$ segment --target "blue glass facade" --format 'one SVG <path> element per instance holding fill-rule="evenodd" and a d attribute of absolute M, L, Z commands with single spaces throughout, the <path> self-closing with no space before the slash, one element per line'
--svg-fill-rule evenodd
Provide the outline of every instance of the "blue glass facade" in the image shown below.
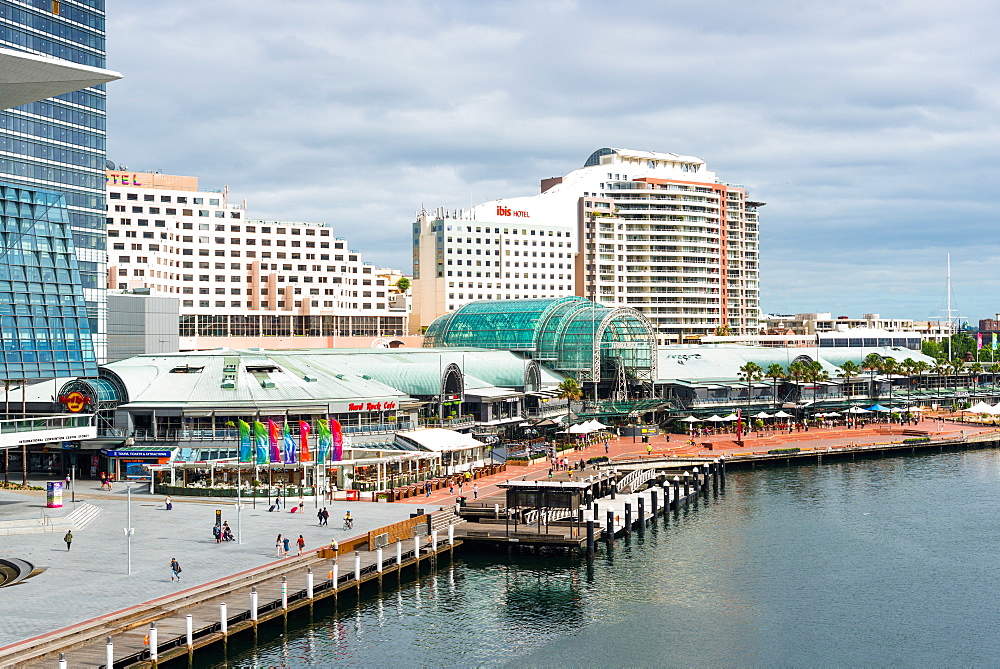
<path fill-rule="evenodd" d="M 98 359 L 103 359 L 106 347 L 106 243 L 105 220 L 106 98 L 101 85 L 0 112 L 0 184 L 27 189 L 40 198 L 43 191 L 62 194 L 76 258 L 76 291 L 85 301 L 90 338 Z M 104 0 L 0 0 L 0 46 L 27 52 L 46 55 L 89 66 L 105 67 L 105 31 Z M 58 283 L 58 291 L 65 290 L 65 284 Z"/>
<path fill-rule="evenodd" d="M 0 185 L 0 332 L 3 354 L 0 358 L 0 376 L 5 379 L 34 379 L 73 376 L 96 376 L 97 370 L 85 303 L 79 287 L 81 279 L 78 263 L 74 250 L 69 211 L 62 194 Z"/>

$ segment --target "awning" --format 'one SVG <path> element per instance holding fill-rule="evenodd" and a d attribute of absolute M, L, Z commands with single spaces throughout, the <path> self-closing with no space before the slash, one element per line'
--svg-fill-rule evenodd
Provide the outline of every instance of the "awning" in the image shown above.
<path fill-rule="evenodd" d="M 446 452 L 467 449 L 486 445 L 482 442 L 477 440 L 470 435 L 440 428 L 430 428 L 402 433 L 396 433 L 395 444 L 399 445 L 403 450 L 418 450 L 434 452 Z"/>

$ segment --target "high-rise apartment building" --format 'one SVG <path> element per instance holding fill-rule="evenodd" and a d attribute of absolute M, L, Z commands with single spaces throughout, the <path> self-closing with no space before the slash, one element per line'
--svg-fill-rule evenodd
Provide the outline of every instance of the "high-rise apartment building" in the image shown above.
<path fill-rule="evenodd" d="M 46 190 L 63 196 L 86 309 L 90 334 L 98 360 L 102 360 L 106 342 L 105 331 L 106 306 L 105 287 L 104 174 L 106 157 L 105 134 L 105 92 L 103 83 L 121 76 L 105 70 L 105 21 L 103 0 L 4 0 L 0 2 L 0 47 L 48 57 L 39 64 L 54 71 L 42 77 L 51 86 L 63 76 L 61 90 L 70 92 L 0 111 L 0 182 L 31 191 Z M 54 70 L 63 62 L 81 67 L 63 67 L 63 75 Z M 35 90 L 45 90 L 36 84 Z"/>
<path fill-rule="evenodd" d="M 426 326 L 436 317 L 473 300 L 580 295 L 605 305 L 635 308 L 651 321 L 662 345 L 711 334 L 722 324 L 735 334 L 755 332 L 758 324 L 758 209 L 763 203 L 751 201 L 743 187 L 722 183 L 701 159 L 673 154 L 605 148 L 594 152 L 580 170 L 542 181 L 540 195 L 487 202 L 466 211 L 421 213 L 414 228 L 414 326 Z"/>
<path fill-rule="evenodd" d="M 200 188 L 196 177 L 152 173 L 108 171 L 107 219 L 108 261 L 107 287 L 112 290 L 148 289 L 151 293 L 180 299 L 180 348 L 185 350 L 223 345 L 235 347 L 266 344 L 270 348 L 288 348 L 279 337 L 298 347 L 328 346 L 333 338 L 398 336 L 406 334 L 408 313 L 404 295 L 394 287 L 402 273 L 369 264 L 325 223 L 253 220 L 246 217 L 246 202 L 230 202 L 228 188 L 214 191 Z"/>

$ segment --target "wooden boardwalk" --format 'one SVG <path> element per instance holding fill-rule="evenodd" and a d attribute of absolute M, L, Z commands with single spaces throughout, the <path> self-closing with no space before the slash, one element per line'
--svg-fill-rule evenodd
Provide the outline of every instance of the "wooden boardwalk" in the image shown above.
<path fill-rule="evenodd" d="M 340 594 L 360 592 L 362 585 L 373 582 L 381 584 L 384 579 L 401 580 L 407 570 L 415 574 L 426 565 L 432 569 L 441 555 L 451 557 L 460 541 L 438 540 L 434 546 L 429 536 L 395 542 L 381 550 L 356 551 L 341 555 L 335 560 L 313 555 L 290 559 L 194 588 L 18 644 L 23 647 L 17 652 L 5 654 L 0 663 L 4 667 L 55 667 L 62 653 L 71 668 L 107 667 L 108 635 L 112 639 L 113 667 L 145 667 L 195 654 L 198 650 L 227 640 L 231 635 L 256 632 L 257 626 L 322 601 L 332 611 Z M 156 661 L 150 660 L 151 624 L 155 625 Z M 191 619 L 191 638 L 188 644 L 188 615 Z M 221 604 L 225 604 L 225 626 L 222 621 Z M 256 612 L 252 607 L 252 592 L 256 594 Z"/>

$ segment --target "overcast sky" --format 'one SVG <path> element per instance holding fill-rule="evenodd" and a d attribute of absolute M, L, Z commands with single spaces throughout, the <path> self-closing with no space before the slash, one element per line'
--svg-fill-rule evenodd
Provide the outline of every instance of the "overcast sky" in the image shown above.
<path fill-rule="evenodd" d="M 576 170 L 593 150 L 606 145 L 700 156 L 726 182 L 746 185 L 760 201 L 762 309 L 767 312 L 833 311 L 835 316 L 870 312 L 921 319 L 944 315 L 946 252 L 952 252 L 955 305 L 974 320 L 1000 312 L 999 163 L 1000 7 L 995 2 L 937 1 L 607 2 L 531 1 L 341 2 L 334 0 L 171 0 L 160 3 L 108 0 L 108 66 L 126 77 L 109 85 L 109 158 L 127 167 L 199 176 L 205 188 L 228 186 L 235 197 L 248 199 L 251 217 L 328 222 L 371 262 L 410 271 L 412 221 L 421 204 L 457 208 L 488 200 L 537 193 L 539 179 Z"/>

